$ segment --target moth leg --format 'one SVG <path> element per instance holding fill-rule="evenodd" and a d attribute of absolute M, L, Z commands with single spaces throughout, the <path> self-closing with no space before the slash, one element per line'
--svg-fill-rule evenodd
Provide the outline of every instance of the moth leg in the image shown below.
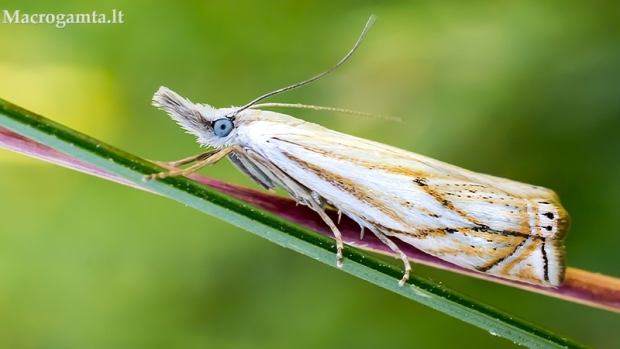
<path fill-rule="evenodd" d="M 204 166 L 214 164 L 226 156 L 232 151 L 236 149 L 233 145 L 225 148 L 212 150 L 192 157 L 169 163 L 167 164 L 173 166 L 174 163 L 178 166 L 192 162 L 197 161 L 195 164 L 185 169 L 176 169 L 164 172 L 142 176 L 145 181 L 157 178 L 163 178 L 181 175 L 185 176 L 196 171 Z"/>
<path fill-rule="evenodd" d="M 188 164 L 193 162 L 200 161 L 206 159 L 210 157 L 214 154 L 220 151 L 222 149 L 215 149 L 196 155 L 175 161 L 169 162 L 164 162 L 164 165 L 165 164 L 172 167 L 177 167 Z"/>
<path fill-rule="evenodd" d="M 343 255 L 342 251 L 344 246 L 342 235 L 334 223 L 321 206 L 323 202 L 322 198 L 316 193 L 312 194 L 313 192 L 294 180 L 280 169 L 271 163 L 267 161 L 250 149 L 246 149 L 245 154 L 251 159 L 255 161 L 266 169 L 265 173 L 273 173 L 272 180 L 283 188 L 295 199 L 296 203 L 306 205 L 318 213 L 323 220 L 330 228 L 335 236 L 337 249 L 337 266 L 342 268 L 343 262 Z"/>
<path fill-rule="evenodd" d="M 411 270 L 411 266 L 408 258 L 406 254 L 401 251 L 396 244 L 392 241 L 384 234 L 371 228 L 371 230 L 377 238 L 378 238 L 394 252 L 396 253 L 403 262 L 405 267 L 405 271 L 403 277 L 399 282 L 399 286 L 404 286 L 409 277 Z"/>
<path fill-rule="evenodd" d="M 344 246 L 342 235 L 334 223 L 329 216 L 325 213 L 323 209 L 316 204 L 313 204 L 311 207 L 317 212 L 324 221 L 330 228 L 335 236 L 337 249 L 337 265 L 339 268 L 343 266 L 343 255 L 342 251 Z"/>

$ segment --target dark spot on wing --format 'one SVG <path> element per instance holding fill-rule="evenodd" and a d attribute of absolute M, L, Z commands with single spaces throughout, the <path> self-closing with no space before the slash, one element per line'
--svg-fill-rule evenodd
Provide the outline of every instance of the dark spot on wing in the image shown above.
<path fill-rule="evenodd" d="M 412 181 L 414 182 L 420 186 L 422 186 L 423 187 L 428 185 L 424 179 L 420 178 L 417 178 Z"/>

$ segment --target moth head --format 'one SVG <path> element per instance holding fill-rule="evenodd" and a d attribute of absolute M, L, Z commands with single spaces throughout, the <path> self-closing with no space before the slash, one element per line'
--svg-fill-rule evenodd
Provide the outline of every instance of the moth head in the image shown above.
<path fill-rule="evenodd" d="M 195 104 L 167 88 L 162 86 L 154 95 L 152 104 L 158 108 L 166 112 L 188 133 L 196 136 L 199 143 L 206 146 L 221 147 L 231 144 L 236 136 L 236 129 L 234 113 L 235 108 L 227 108 L 217 109 L 205 104 Z"/>

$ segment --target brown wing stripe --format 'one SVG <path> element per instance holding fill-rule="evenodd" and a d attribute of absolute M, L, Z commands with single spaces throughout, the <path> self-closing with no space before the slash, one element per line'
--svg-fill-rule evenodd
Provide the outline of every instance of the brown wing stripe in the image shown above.
<path fill-rule="evenodd" d="M 525 239 L 520 243 L 519 243 L 511 253 L 504 256 L 486 265 L 486 266 L 478 267 L 475 269 L 481 272 L 486 272 L 492 268 L 499 264 L 508 258 L 514 255 L 528 240 L 529 239 Z"/>
<path fill-rule="evenodd" d="M 364 187 L 360 185 L 355 185 L 347 178 L 332 172 L 329 172 L 315 165 L 302 160 L 287 152 L 283 151 L 282 154 L 284 155 L 290 160 L 296 163 L 301 167 L 309 171 L 330 184 L 346 191 L 351 195 L 355 197 L 362 202 L 372 206 L 380 208 L 383 213 L 396 221 L 403 219 L 398 214 L 398 213 L 384 205 L 379 201 Z"/>
<path fill-rule="evenodd" d="M 424 178 L 417 178 L 412 181 L 415 183 L 423 190 L 429 195 L 431 196 L 438 202 L 443 206 L 452 211 L 458 214 L 465 219 L 474 224 L 479 226 L 483 226 L 480 221 L 467 215 L 467 213 L 454 207 L 452 203 L 439 193 L 432 189 L 428 184 Z"/>

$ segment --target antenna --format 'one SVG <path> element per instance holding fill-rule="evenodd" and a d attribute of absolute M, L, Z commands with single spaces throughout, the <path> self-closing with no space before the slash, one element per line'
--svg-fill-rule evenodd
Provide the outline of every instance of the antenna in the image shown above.
<path fill-rule="evenodd" d="M 351 50 L 337 63 L 329 69 L 311 78 L 301 82 L 282 88 L 276 90 L 261 96 L 226 116 L 228 118 L 233 118 L 240 112 L 249 108 L 260 101 L 272 96 L 295 89 L 308 84 L 321 78 L 336 69 L 351 57 L 361 43 L 363 39 L 376 19 L 373 14 L 368 20 L 361 34 Z"/>
<path fill-rule="evenodd" d="M 385 119 L 392 121 L 400 122 L 403 120 L 397 117 L 375 114 L 340 108 L 321 106 L 300 104 L 278 103 L 262 103 L 260 104 L 255 104 L 249 107 L 249 109 L 268 107 L 299 108 L 297 109 L 311 109 L 319 111 L 328 111 L 344 113 L 363 116 L 380 118 Z"/>

